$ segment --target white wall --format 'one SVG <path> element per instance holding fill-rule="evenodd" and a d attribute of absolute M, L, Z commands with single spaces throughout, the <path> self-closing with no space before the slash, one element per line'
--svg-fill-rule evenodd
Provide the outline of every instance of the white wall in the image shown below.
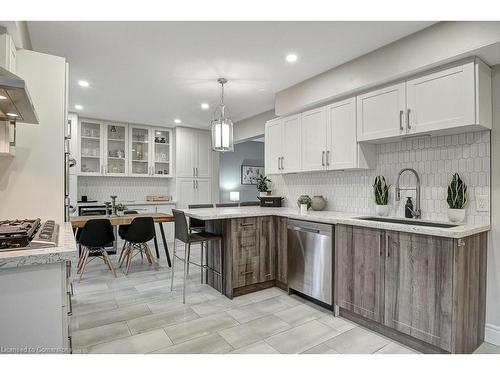
<path fill-rule="evenodd" d="M 491 134 L 491 212 L 491 224 L 492 228 L 489 238 L 488 267 L 487 286 L 486 337 L 486 341 L 500 345 L 500 65 L 496 65 L 492 70 L 493 104 L 493 128 Z"/>
<path fill-rule="evenodd" d="M 468 55 L 479 54 L 489 46 L 494 51 L 494 45 L 500 43 L 500 22 L 441 22 L 432 26 L 323 73 L 277 93 L 275 100 L 275 111 L 278 116 L 300 111 L 305 108 L 332 100 L 341 96 L 346 96 L 351 93 L 398 79 L 411 73 L 415 73 Z"/>
<path fill-rule="evenodd" d="M 270 110 L 240 121 L 235 123 L 233 131 L 234 142 L 238 143 L 260 137 L 264 135 L 265 124 L 267 121 L 277 117 L 274 113 L 274 110 Z"/>
<path fill-rule="evenodd" d="M 25 79 L 39 119 L 38 125 L 20 123 L 17 127 L 16 154 L 14 158 L 0 159 L 0 218 L 32 218 L 53 219 L 60 222 L 64 220 L 64 129 L 66 106 L 66 62 L 64 58 L 39 53 L 27 50 L 17 50 L 17 74 Z"/>

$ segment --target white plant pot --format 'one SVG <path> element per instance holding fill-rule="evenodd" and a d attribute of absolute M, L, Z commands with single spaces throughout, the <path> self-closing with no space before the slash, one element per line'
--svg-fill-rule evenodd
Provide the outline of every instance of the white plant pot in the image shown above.
<path fill-rule="evenodd" d="M 464 221 L 465 217 L 466 210 L 464 209 L 454 209 L 448 208 L 448 217 L 450 221 L 456 223 L 460 223 Z"/>
<path fill-rule="evenodd" d="M 308 205 L 306 204 L 301 204 L 300 207 L 300 214 L 304 215 L 305 214 L 307 213 L 308 209 Z"/>
<path fill-rule="evenodd" d="M 376 213 L 378 216 L 387 216 L 389 212 L 389 206 L 387 205 L 375 205 Z"/>

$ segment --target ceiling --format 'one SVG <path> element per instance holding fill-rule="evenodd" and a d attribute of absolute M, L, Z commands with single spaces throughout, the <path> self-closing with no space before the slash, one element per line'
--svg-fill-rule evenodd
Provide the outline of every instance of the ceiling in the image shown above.
<path fill-rule="evenodd" d="M 274 93 L 433 24 L 433 22 L 337 22 L 27 22 L 34 51 L 67 57 L 70 65 L 70 111 L 76 103 L 82 105 L 81 115 L 95 118 L 165 126 L 175 126 L 173 119 L 179 118 L 184 126 L 207 127 L 220 97 L 220 87 L 216 81 L 221 76 L 230 80 L 226 86 L 226 103 L 234 122 L 274 108 Z M 292 64 L 285 61 L 285 56 L 290 53 L 298 54 L 298 61 Z M 76 83 L 82 79 L 90 82 L 90 87 L 82 88 Z M 199 107 L 202 102 L 210 104 L 210 109 L 204 111 Z"/>

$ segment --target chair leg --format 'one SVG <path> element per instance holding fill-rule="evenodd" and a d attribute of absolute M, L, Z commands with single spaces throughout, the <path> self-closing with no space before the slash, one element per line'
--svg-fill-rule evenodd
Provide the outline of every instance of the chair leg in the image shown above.
<path fill-rule="evenodd" d="M 142 254 L 142 248 L 144 251 L 144 253 L 149 264 L 152 265 L 153 263 L 152 257 L 150 253 L 147 248 L 147 245 L 145 244 L 141 244 L 141 256 Z"/>
<path fill-rule="evenodd" d="M 84 258 L 82 263 L 82 267 L 80 271 L 79 283 L 81 281 L 83 274 L 85 270 L 85 268 L 87 264 L 87 259 L 89 254 L 89 250 L 87 249 L 85 249 L 84 252 Z"/>
<path fill-rule="evenodd" d="M 128 254 L 126 265 L 125 275 L 126 274 L 127 276 L 130 267 L 133 254 L 133 252 L 131 249 Z"/>
<path fill-rule="evenodd" d="M 83 248 L 82 253 L 82 260 L 80 266 L 80 267 L 77 272 L 77 273 L 81 274 L 83 269 L 85 268 L 85 265 L 87 261 L 89 253 L 87 249 L 85 248 Z"/>
<path fill-rule="evenodd" d="M 113 274 L 114 274 L 115 278 L 117 277 L 116 273 L 113 266 L 110 258 L 106 250 L 105 249 L 101 249 L 103 250 L 101 251 L 104 259 L 108 266 L 108 267 Z"/>
<path fill-rule="evenodd" d="M 171 274 L 171 291 L 173 291 L 174 271 L 175 269 L 176 249 L 176 242 L 177 244 L 175 237 L 174 239 L 174 245 L 172 261 Z"/>
<path fill-rule="evenodd" d="M 146 256 L 149 257 L 150 263 L 152 265 L 157 269 L 158 269 L 158 264 L 154 258 L 153 254 L 152 254 L 151 250 L 147 244 L 148 243 L 144 243 L 144 247 Z"/>
<path fill-rule="evenodd" d="M 188 242 L 185 246 L 186 251 L 185 251 L 184 270 L 183 290 L 183 304 L 185 304 L 186 287 L 186 283 L 188 267 L 190 255 L 190 246 L 191 246 Z"/>
<path fill-rule="evenodd" d="M 129 252 L 131 252 L 132 251 L 131 246 L 133 246 L 129 243 L 127 243 L 127 247 L 126 247 L 124 255 L 121 258 L 119 265 L 119 268 L 121 268 L 123 264 L 128 257 Z"/>
<path fill-rule="evenodd" d="M 118 263 L 121 264 L 122 259 L 126 250 L 127 242 L 128 241 L 124 241 L 123 248 L 122 246 L 122 251 L 121 251 L 119 256 Z"/>
<path fill-rule="evenodd" d="M 78 274 L 81 267 L 82 263 L 82 260 L 84 256 L 83 252 L 80 252 L 80 254 L 77 266 L 77 272 Z"/>

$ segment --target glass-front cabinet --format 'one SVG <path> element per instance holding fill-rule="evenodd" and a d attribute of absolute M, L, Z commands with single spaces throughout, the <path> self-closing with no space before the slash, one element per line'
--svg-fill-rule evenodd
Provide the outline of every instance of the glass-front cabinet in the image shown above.
<path fill-rule="evenodd" d="M 131 153 L 130 170 L 130 174 L 134 176 L 147 176 L 151 175 L 150 152 L 150 144 L 151 142 L 150 129 L 146 127 L 131 126 L 130 127 L 130 147 Z"/>
<path fill-rule="evenodd" d="M 102 141 L 103 135 L 101 130 L 102 126 L 101 122 L 90 120 L 82 120 L 80 124 L 80 172 L 84 175 L 101 175 L 103 172 L 102 153 L 103 143 Z"/>
<path fill-rule="evenodd" d="M 125 176 L 128 172 L 128 151 L 127 153 L 128 126 L 121 124 L 107 123 L 105 124 L 106 134 L 106 162 L 104 170 L 104 173 L 108 175 L 119 176 Z"/>
<path fill-rule="evenodd" d="M 153 131 L 153 136 L 152 143 L 154 148 L 153 151 L 152 172 L 154 176 L 159 177 L 171 177 L 171 134 L 170 130 L 166 129 L 155 128 Z"/>
<path fill-rule="evenodd" d="M 144 126 L 85 119 L 80 119 L 79 135 L 80 155 L 80 175 L 99 176 L 107 175 L 112 176 L 147 177 L 172 178 L 172 134 L 171 129 Z"/>

